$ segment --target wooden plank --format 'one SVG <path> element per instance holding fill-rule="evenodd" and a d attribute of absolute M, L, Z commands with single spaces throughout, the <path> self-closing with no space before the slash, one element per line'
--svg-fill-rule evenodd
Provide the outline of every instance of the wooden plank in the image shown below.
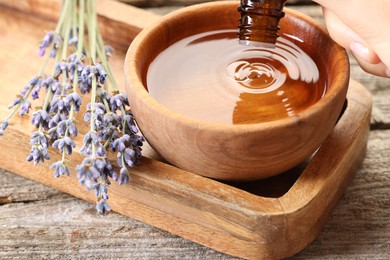
<path fill-rule="evenodd" d="M 90 204 L 16 175 L 1 171 L 0 178 L 0 198 L 4 201 L 0 207 L 0 219 L 1 223 L 0 234 L 0 258 L 5 259 L 26 258 L 32 256 L 38 258 L 52 257 L 61 258 L 81 257 L 143 259 L 236 259 L 159 230 L 150 226 L 114 213 L 104 220 L 94 212 Z M 388 218 L 390 175 L 388 164 L 390 157 L 390 131 L 373 131 L 370 135 L 367 155 L 362 168 L 331 216 L 329 222 L 316 240 L 306 249 L 291 259 L 345 258 L 385 259 L 390 249 L 390 225 Z M 45 214 L 50 214 L 51 218 L 46 218 Z M 102 225 L 106 222 L 111 226 Z"/>
<path fill-rule="evenodd" d="M 130 185 L 120 186 L 113 183 L 110 189 L 110 202 L 113 210 L 207 246 L 230 254 L 252 259 L 258 256 L 277 258 L 287 257 L 299 251 L 317 236 L 328 216 L 351 179 L 354 169 L 350 170 L 359 160 L 365 144 L 370 108 L 370 103 L 362 87 L 354 83 L 352 90 L 348 95 L 349 104 L 344 115 L 337 125 L 334 134 L 330 136 L 297 181 L 286 195 L 274 199 L 257 196 L 215 181 L 192 174 L 150 159 L 144 158 L 142 165 L 133 169 L 131 173 L 133 179 Z M 28 122 L 21 120 L 10 127 L 9 131 L 0 140 L 0 145 L 4 148 L 0 153 L 0 164 L 3 168 L 40 182 L 90 202 L 94 202 L 94 195 L 79 186 L 74 173 L 69 178 L 63 178 L 59 181 L 52 177 L 52 173 L 45 165 L 34 168 L 31 164 L 14 164 L 20 155 L 27 154 L 29 149 L 27 142 L 29 137 L 26 131 Z M 69 168 L 73 169 L 82 156 L 75 153 Z M 52 156 L 55 161 L 60 155 L 52 151 Z M 367 103 L 356 102 L 363 98 Z M 333 157 L 335 151 L 339 152 L 338 156 Z M 304 224 L 297 225 L 304 218 Z M 0 114 L 4 113 L 4 109 L 0 109 Z M 6 152 L 13 148 L 13 153 Z M 10 199 L 2 198 L 6 202 Z M 352 127 L 351 122 L 355 123 Z"/>

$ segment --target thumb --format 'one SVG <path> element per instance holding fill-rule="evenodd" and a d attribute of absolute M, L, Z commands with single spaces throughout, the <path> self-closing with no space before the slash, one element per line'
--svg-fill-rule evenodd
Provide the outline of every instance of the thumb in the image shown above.
<path fill-rule="evenodd" d="M 329 33 L 334 40 L 344 47 L 352 52 L 357 59 L 364 70 L 371 73 L 382 76 L 390 76 L 390 71 L 385 68 L 390 68 L 390 35 L 385 33 L 390 26 L 390 19 L 387 18 L 390 12 L 390 1 L 386 0 L 364 1 L 338 0 L 314 0 L 318 3 L 324 6 L 324 14 Z"/>
<path fill-rule="evenodd" d="M 323 11 L 328 31 L 333 40 L 346 49 L 351 51 L 362 59 L 369 63 L 376 64 L 381 62 L 381 61 L 375 52 L 370 48 L 368 43 L 360 36 L 348 26 L 341 21 L 333 12 L 329 10 L 324 8 Z"/>

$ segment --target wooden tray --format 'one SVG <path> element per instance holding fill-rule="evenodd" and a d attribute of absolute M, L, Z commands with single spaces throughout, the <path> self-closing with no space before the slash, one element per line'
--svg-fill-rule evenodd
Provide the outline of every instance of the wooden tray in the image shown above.
<path fill-rule="evenodd" d="M 249 259 L 264 259 L 288 257 L 300 251 L 318 235 L 333 209 L 353 177 L 364 156 L 367 140 L 372 103 L 370 95 L 366 89 L 355 81 L 351 81 L 346 108 L 334 130 L 311 160 L 284 174 L 262 181 L 246 183 L 223 183 L 190 173 L 151 158 L 143 158 L 142 166 L 132 169 L 132 181 L 129 185 L 119 186 L 114 182 L 110 188 L 110 206 L 115 211 L 225 253 Z M 53 28 L 54 15 L 52 10 L 58 10 L 58 1 L 28 0 L 18 1 L 0 0 L 0 31 L 3 37 L 0 42 L 0 98 L 0 119 L 8 113 L 6 105 L 24 84 L 37 72 L 37 68 L 42 61 L 36 58 L 36 47 L 45 29 Z M 12 122 L 4 136 L 0 138 L 0 167 L 20 175 L 47 185 L 87 201 L 95 202 L 94 194 L 79 185 L 74 172 L 69 176 L 57 180 L 49 169 L 50 162 L 36 167 L 24 160 L 30 149 L 28 142 L 30 134 L 33 130 L 29 123 L 29 116 L 22 119 L 17 117 Z M 99 10 L 106 10 L 100 20 L 104 35 L 118 50 L 113 58 L 113 64 L 117 78 L 122 79 L 122 64 L 127 45 L 143 26 L 159 18 L 143 11 L 106 0 L 99 0 Z M 75 167 L 82 159 L 82 155 L 74 153 L 71 168 Z M 145 21 L 135 26 L 130 14 Z M 60 155 L 52 150 L 52 161 L 56 161 Z M 147 149 L 146 156 L 156 158 L 152 151 Z M 80 146 L 82 135 L 75 142 Z M 116 37 L 118 28 L 120 37 Z"/>

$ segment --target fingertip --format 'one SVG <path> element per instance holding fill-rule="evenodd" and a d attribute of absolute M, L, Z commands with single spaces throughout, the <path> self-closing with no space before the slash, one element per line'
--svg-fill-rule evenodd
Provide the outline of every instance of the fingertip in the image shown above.
<path fill-rule="evenodd" d="M 386 74 L 386 77 L 390 78 L 390 69 L 386 69 L 385 76 Z"/>
<path fill-rule="evenodd" d="M 373 64 L 377 64 L 381 62 L 380 58 L 378 56 L 375 52 L 370 49 L 366 47 L 362 44 L 358 42 L 351 42 L 349 46 L 350 50 L 352 51 L 355 56 L 358 56 L 369 63 Z"/>
<path fill-rule="evenodd" d="M 360 67 L 366 72 L 374 75 L 383 77 L 390 78 L 390 69 L 388 69 L 386 65 L 382 62 L 380 62 L 376 64 L 369 63 L 365 60 L 360 58 L 359 56 L 355 56 L 355 58 L 357 61 Z"/>

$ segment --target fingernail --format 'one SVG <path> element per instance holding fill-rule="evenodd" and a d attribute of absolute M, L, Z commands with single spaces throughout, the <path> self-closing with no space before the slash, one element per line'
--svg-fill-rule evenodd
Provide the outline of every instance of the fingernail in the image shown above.
<path fill-rule="evenodd" d="M 364 46 L 361 44 L 357 42 L 354 42 L 350 44 L 350 48 L 352 52 L 361 58 L 367 61 L 369 61 L 369 49 Z"/>
<path fill-rule="evenodd" d="M 390 69 L 387 69 L 386 72 L 386 76 L 390 78 Z"/>

